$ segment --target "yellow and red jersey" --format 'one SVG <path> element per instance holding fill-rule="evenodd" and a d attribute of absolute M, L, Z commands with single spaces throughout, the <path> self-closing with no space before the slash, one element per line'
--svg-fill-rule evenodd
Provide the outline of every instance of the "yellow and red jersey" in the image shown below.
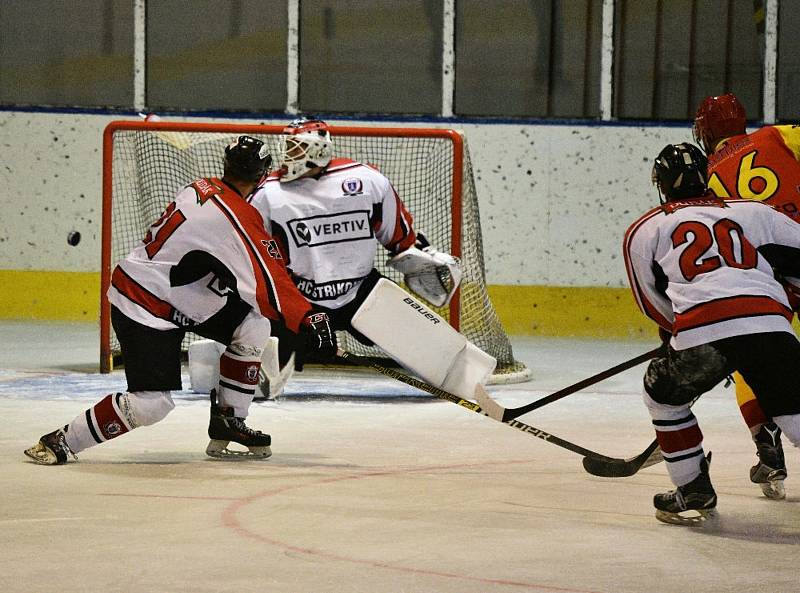
<path fill-rule="evenodd" d="M 766 126 L 752 133 L 735 136 L 722 141 L 708 159 L 709 189 L 717 196 L 724 199 L 751 199 L 765 202 L 796 220 L 800 220 L 800 125 L 780 125 L 776 126 Z"/>

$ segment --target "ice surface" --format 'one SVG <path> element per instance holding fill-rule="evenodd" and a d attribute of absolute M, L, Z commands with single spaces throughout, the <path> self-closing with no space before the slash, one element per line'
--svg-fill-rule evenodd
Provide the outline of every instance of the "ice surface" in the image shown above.
<path fill-rule="evenodd" d="M 0 589 L 3 593 L 58 592 L 334 593 L 422 592 L 480 593 L 490 591 L 657 593 L 766 591 L 784 593 L 800 592 L 800 497 L 798 451 L 788 447 L 787 501 L 767 501 L 747 477 L 755 452 L 737 409 L 733 389 L 715 388 L 694 407 L 713 457 L 711 474 L 719 495 L 719 521 L 693 529 L 660 524 L 653 518 L 652 494 L 671 487 L 662 463 L 625 479 L 600 479 L 583 472 L 580 456 L 452 404 L 427 398 L 413 388 L 366 371 L 307 370 L 290 381 L 285 399 L 253 405 L 248 423 L 272 434 L 274 456 L 266 461 L 227 462 L 205 457 L 208 406 L 204 396 L 185 391 L 175 394 L 177 408 L 163 421 L 82 453 L 79 462 L 48 468 L 27 462 L 21 451 L 107 394 L 124 388 L 124 374 L 97 375 L 97 333 L 85 325 L 3 323 L 0 350 L 0 472 L 3 496 L 0 508 Z M 643 365 L 522 417 L 522 421 L 591 449 L 623 458 L 641 452 L 654 436 L 640 394 Z M 650 343 L 515 338 L 515 354 L 532 368 L 534 379 L 526 384 L 489 387 L 489 393 L 507 407 L 522 405 L 652 348 Z M 350 398 L 354 393 L 385 398 Z"/>

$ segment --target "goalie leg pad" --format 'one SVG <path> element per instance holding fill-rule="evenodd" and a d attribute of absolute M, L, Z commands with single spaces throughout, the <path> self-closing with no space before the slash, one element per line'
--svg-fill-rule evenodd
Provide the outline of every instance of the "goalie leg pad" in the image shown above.
<path fill-rule="evenodd" d="M 794 446 L 800 448 L 800 414 L 792 414 L 788 415 L 775 416 L 773 420 L 781 429 L 783 433 Z"/>
<path fill-rule="evenodd" d="M 496 366 L 496 359 L 486 353 L 467 340 L 465 347 L 459 353 L 454 360 L 441 387 L 445 390 L 466 399 L 474 398 L 475 389 L 477 385 L 485 385 Z"/>
<path fill-rule="evenodd" d="M 446 320 L 415 299 L 401 288 L 387 279 L 380 279 L 353 317 L 351 323 L 354 328 L 366 336 L 400 364 L 432 385 L 446 389 L 465 399 L 473 398 L 476 385 L 486 380 L 496 365 L 495 359 L 481 351 L 448 324 Z"/>
<path fill-rule="evenodd" d="M 190 383 L 191 390 L 197 393 L 210 393 L 211 389 L 215 388 L 219 381 L 219 369 L 220 357 L 225 349 L 224 345 L 212 340 L 196 340 L 188 346 L 188 360 Z"/>

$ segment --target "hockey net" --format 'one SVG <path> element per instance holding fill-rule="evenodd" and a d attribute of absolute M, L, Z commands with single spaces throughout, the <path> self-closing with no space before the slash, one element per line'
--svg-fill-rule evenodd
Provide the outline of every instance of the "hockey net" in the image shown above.
<path fill-rule="evenodd" d="M 449 306 L 435 310 L 477 346 L 497 359 L 498 365 L 491 383 L 523 382 L 531 376 L 527 367 L 514 359 L 512 348 L 488 295 L 485 279 L 482 240 L 477 199 L 469 153 L 464 136 L 453 130 L 441 129 L 331 126 L 335 154 L 374 166 L 390 179 L 413 216 L 416 229 L 424 234 L 433 246 L 461 258 L 463 271 L 462 285 Z M 101 372 L 109 372 L 119 358 L 119 346 L 110 323 L 110 309 L 106 296 L 113 267 L 137 245 L 180 188 L 200 177 L 221 176 L 224 148 L 239 135 L 247 134 L 265 141 L 273 155 L 277 154 L 278 137 L 284 126 L 117 121 L 108 125 L 104 133 L 102 261 L 101 274 Z M 364 346 L 343 331 L 339 337 L 345 348 L 357 355 L 385 358 L 380 350 Z M 375 265 L 382 275 L 402 284 L 402 276 L 386 264 L 387 254 L 380 249 Z M 189 333 L 184 341 L 184 349 L 200 336 Z"/>

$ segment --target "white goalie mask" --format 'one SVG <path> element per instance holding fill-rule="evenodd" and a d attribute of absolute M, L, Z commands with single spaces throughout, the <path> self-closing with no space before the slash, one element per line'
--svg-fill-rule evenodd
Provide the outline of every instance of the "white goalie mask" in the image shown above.
<path fill-rule="evenodd" d="M 281 172 L 280 182 L 286 182 L 295 180 L 313 168 L 327 166 L 333 155 L 333 145 L 328 126 L 324 121 L 303 118 L 292 122 L 283 130 L 283 134 L 279 138 L 279 153 L 278 162 Z"/>

